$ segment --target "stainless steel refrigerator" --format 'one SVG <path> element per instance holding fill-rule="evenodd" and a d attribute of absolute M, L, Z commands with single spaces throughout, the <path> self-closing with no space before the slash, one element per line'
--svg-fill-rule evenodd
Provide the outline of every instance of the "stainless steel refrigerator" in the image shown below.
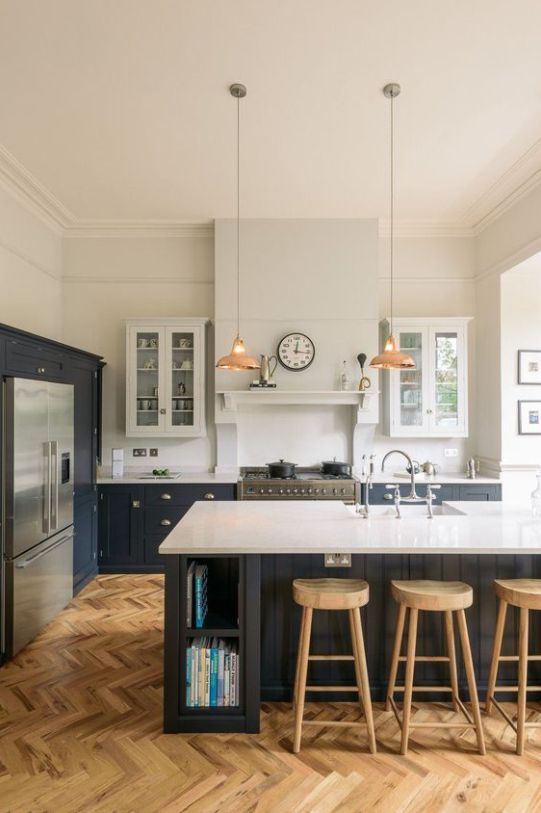
<path fill-rule="evenodd" d="M 3 489 L 4 521 L 3 536 L 2 644 L 4 656 L 10 657 L 23 647 L 69 602 L 73 594 L 73 488 L 74 400 L 72 385 L 16 378 L 4 381 L 4 466 Z"/>

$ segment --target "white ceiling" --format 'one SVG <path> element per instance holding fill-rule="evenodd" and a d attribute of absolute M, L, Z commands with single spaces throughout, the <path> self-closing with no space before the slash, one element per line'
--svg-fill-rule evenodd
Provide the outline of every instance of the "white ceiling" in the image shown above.
<path fill-rule="evenodd" d="M 397 215 L 400 219 L 474 223 L 517 186 L 541 168 L 541 2 L 535 0 L 289 0 L 0 0 L 0 143 L 79 220 L 176 220 L 232 216 L 234 209 L 234 138 L 235 104 L 226 87 L 235 80 L 249 87 L 242 108 L 243 215 L 253 217 L 359 217 L 387 215 L 388 105 L 380 90 L 387 81 L 400 81 L 404 90 L 397 104 Z"/>

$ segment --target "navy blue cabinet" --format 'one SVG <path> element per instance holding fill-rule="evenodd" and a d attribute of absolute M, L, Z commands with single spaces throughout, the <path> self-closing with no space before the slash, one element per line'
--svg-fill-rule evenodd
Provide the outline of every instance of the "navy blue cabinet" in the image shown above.
<path fill-rule="evenodd" d="M 199 500 L 235 500 L 237 487 L 233 484 L 174 484 L 165 482 L 148 485 L 124 484 L 120 480 L 118 484 L 108 484 L 99 487 L 98 533 L 99 541 L 99 571 L 105 573 L 144 572 L 164 572 L 164 562 L 158 551 L 159 545 L 194 503 Z"/>
<path fill-rule="evenodd" d="M 488 484 L 475 484 L 442 484 L 440 489 L 434 492 L 436 504 L 445 501 L 502 501 L 502 487 L 500 483 Z M 385 499 L 385 494 L 391 494 L 392 490 L 386 488 L 386 484 L 377 483 L 373 485 L 369 496 L 371 505 L 381 505 L 393 501 Z M 409 480 L 399 480 L 401 494 L 405 496 L 409 493 L 410 485 Z M 416 483 L 417 494 L 422 497 L 426 496 L 427 483 Z M 388 484 L 397 482 L 390 477 Z M 362 489 L 363 496 L 365 487 L 363 484 Z"/>

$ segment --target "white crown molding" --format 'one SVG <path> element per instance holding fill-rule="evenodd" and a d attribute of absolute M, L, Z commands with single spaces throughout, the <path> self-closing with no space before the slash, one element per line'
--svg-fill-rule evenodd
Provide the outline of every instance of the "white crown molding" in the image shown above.
<path fill-rule="evenodd" d="M 4 146 L 0 144 L 0 184 L 28 209 L 47 225 L 59 234 L 74 221 L 74 217 L 68 209 L 23 166 Z"/>
<path fill-rule="evenodd" d="M 67 238 L 135 238 L 159 238 L 202 235 L 212 236 L 214 232 L 214 224 L 213 220 L 159 221 L 115 221 L 93 220 L 79 220 L 66 227 L 64 233 Z"/>

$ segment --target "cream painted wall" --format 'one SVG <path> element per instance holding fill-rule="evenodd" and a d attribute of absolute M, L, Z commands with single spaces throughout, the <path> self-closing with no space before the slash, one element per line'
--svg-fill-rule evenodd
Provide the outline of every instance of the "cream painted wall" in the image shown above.
<path fill-rule="evenodd" d="M 56 339 L 62 339 L 61 264 L 61 236 L 54 231 L 10 194 L 0 187 L 0 322 Z"/>
<path fill-rule="evenodd" d="M 208 469 L 214 466 L 214 438 L 211 410 L 208 437 L 193 439 L 125 438 L 125 337 L 124 320 L 128 318 L 156 316 L 213 316 L 213 234 L 211 229 L 200 227 L 151 237 L 142 232 L 140 236 L 98 236 L 66 238 L 64 242 L 63 267 L 64 271 L 63 301 L 65 341 L 103 355 L 107 363 L 104 373 L 103 423 L 103 463 L 109 465 L 112 447 L 124 447 L 126 466 L 148 468 L 154 460 L 133 458 L 132 449 L 136 447 L 159 447 L 159 464 L 174 464 L 185 468 Z M 213 361 L 212 336 L 209 335 L 210 352 L 208 357 Z"/>

